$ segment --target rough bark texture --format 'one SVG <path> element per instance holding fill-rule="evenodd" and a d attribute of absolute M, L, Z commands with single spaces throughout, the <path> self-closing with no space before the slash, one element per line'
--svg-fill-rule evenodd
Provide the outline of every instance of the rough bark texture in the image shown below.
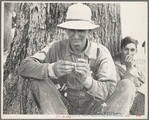
<path fill-rule="evenodd" d="M 17 16 L 17 21 L 15 35 L 12 43 L 11 44 L 11 49 L 4 66 L 3 93 L 3 114 L 38 114 L 39 112 L 37 107 L 32 97 L 30 90 L 30 80 L 21 78 L 18 74 L 18 69 L 20 64 L 23 59 L 34 54 L 39 51 L 46 46 L 46 45 L 54 40 L 61 40 L 67 38 L 67 36 L 64 30 L 56 28 L 56 25 L 66 20 L 66 12 L 68 8 L 72 3 L 67 4 L 65 3 L 36 3 L 38 4 L 32 3 L 19 3 L 16 8 Z M 121 28 L 120 15 L 120 4 L 96 4 L 86 3 L 91 9 L 93 14 L 92 19 L 95 23 L 100 25 L 98 31 L 91 33 L 89 39 L 98 43 L 105 45 L 110 51 L 113 57 L 120 51 Z"/>

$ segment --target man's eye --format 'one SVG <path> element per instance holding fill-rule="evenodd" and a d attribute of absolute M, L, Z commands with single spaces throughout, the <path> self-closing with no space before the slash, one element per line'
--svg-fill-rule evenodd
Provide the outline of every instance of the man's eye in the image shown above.
<path fill-rule="evenodd" d="M 135 50 L 136 49 L 131 49 L 131 52 L 134 52 Z"/>
<path fill-rule="evenodd" d="M 73 29 L 69 29 L 69 31 L 74 32 L 74 30 Z"/>
<path fill-rule="evenodd" d="M 85 30 L 78 30 L 78 32 L 85 32 Z"/>
<path fill-rule="evenodd" d="M 130 49 L 124 48 L 125 51 L 128 51 Z"/>

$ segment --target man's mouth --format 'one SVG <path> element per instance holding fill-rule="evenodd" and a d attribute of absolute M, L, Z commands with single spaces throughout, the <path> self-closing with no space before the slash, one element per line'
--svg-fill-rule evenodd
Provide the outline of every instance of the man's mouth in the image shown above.
<path fill-rule="evenodd" d="M 75 39 L 71 41 L 74 43 L 79 43 L 81 41 L 79 39 Z"/>

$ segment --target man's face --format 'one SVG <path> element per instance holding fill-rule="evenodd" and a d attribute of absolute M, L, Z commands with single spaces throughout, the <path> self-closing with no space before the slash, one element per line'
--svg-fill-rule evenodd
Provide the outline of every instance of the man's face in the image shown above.
<path fill-rule="evenodd" d="M 72 48 L 79 49 L 83 49 L 85 47 L 86 43 L 86 39 L 88 36 L 89 31 L 87 30 L 80 30 L 68 29 L 67 31 L 70 43 L 72 47 Z"/>
<path fill-rule="evenodd" d="M 125 59 L 127 55 L 131 55 L 133 58 L 134 56 L 137 52 L 137 49 L 135 45 L 136 44 L 130 43 L 128 44 L 124 47 L 122 49 L 122 54 L 124 59 Z"/>

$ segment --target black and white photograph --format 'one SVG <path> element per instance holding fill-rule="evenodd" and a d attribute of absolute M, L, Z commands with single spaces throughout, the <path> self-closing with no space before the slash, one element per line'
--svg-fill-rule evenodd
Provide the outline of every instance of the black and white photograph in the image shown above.
<path fill-rule="evenodd" d="M 1 1 L 1 119 L 110 119 L 148 119 L 148 32 L 148 1 Z"/>

